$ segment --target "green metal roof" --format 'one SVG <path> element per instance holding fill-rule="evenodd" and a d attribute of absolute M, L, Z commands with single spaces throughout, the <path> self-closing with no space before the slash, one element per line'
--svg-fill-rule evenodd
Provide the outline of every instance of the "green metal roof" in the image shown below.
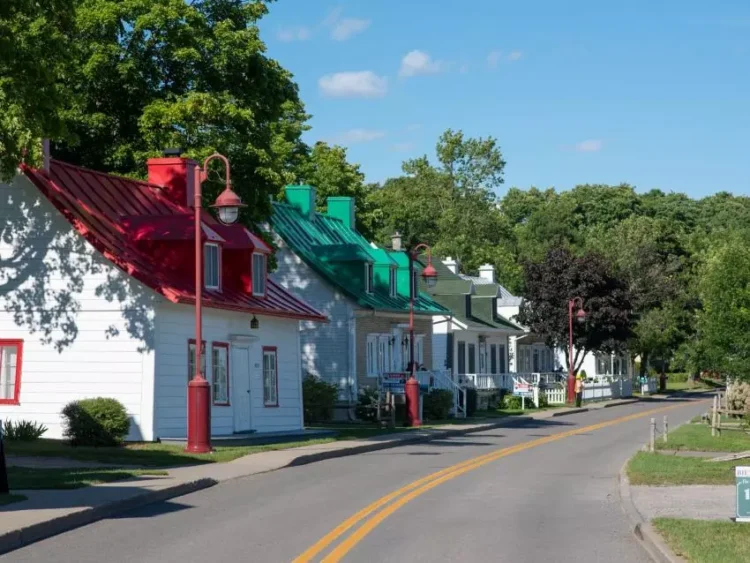
<path fill-rule="evenodd" d="M 315 212 L 307 212 L 307 201 L 315 201 L 303 193 L 308 186 L 294 186 L 294 190 L 288 191 L 293 197 L 287 196 L 289 203 L 273 202 L 272 227 L 290 248 L 316 272 L 353 299 L 362 307 L 382 311 L 405 313 L 409 311 L 409 290 L 408 257 L 405 252 L 395 252 L 372 246 L 355 230 L 346 226 L 342 220 Z M 415 302 L 415 313 L 432 315 L 439 314 L 449 315 L 450 311 L 431 298 L 427 293 L 420 291 Z M 373 264 L 373 290 L 370 294 L 365 291 L 365 262 Z M 391 267 L 397 270 L 397 296 L 390 297 L 389 277 Z M 414 263 L 417 269 L 421 269 L 420 263 Z M 303 205 L 298 204 L 297 200 L 303 201 Z"/>

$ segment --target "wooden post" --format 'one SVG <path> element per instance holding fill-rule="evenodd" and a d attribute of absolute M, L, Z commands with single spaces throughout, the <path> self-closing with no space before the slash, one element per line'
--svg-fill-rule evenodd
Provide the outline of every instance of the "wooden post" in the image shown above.
<path fill-rule="evenodd" d="M 668 419 L 667 415 L 664 415 L 663 420 L 663 442 L 666 443 L 668 442 Z"/>
<path fill-rule="evenodd" d="M 711 411 L 711 433 L 712 437 L 716 437 L 716 418 L 717 414 L 718 396 L 718 392 L 713 399 L 713 403 Z"/>
<path fill-rule="evenodd" d="M 655 445 L 656 423 L 656 419 L 651 417 L 650 422 L 650 432 L 649 451 L 654 453 L 655 449 Z"/>

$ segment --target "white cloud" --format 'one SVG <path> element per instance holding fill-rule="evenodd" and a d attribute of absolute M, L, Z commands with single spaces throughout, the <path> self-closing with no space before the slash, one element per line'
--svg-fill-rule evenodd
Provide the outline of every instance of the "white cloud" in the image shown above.
<path fill-rule="evenodd" d="M 516 61 L 521 59 L 523 55 L 523 53 L 522 52 L 518 50 L 514 50 L 509 53 L 507 57 L 507 60 L 513 62 L 511 61 Z"/>
<path fill-rule="evenodd" d="M 407 152 L 413 150 L 415 146 L 412 142 L 401 142 L 400 143 L 396 143 L 391 146 L 391 150 L 398 152 Z"/>
<path fill-rule="evenodd" d="M 373 71 L 361 71 L 357 72 L 342 72 L 326 75 L 320 78 L 318 84 L 322 94 L 329 97 L 364 97 L 368 98 L 385 96 L 387 89 L 387 78 L 378 76 Z"/>
<path fill-rule="evenodd" d="M 384 131 L 356 128 L 338 134 L 333 136 L 330 141 L 337 144 L 352 144 L 370 142 L 384 137 L 386 133 Z"/>
<path fill-rule="evenodd" d="M 417 75 L 430 74 L 437 73 L 444 69 L 444 63 L 441 61 L 435 61 L 425 52 L 418 50 L 413 50 L 403 57 L 400 68 L 399 75 L 403 77 L 409 77 Z"/>
<path fill-rule="evenodd" d="M 578 152 L 597 152 L 602 149 L 604 144 L 602 140 L 598 139 L 590 139 L 578 143 L 574 145 L 574 150 Z"/>
<path fill-rule="evenodd" d="M 370 26 L 371 20 L 352 18 L 346 18 L 340 20 L 335 23 L 331 32 L 331 38 L 337 41 L 344 41 L 364 31 Z"/>
<path fill-rule="evenodd" d="M 502 52 L 498 50 L 493 50 L 488 54 L 487 59 L 487 63 L 490 68 L 496 68 L 498 65 L 502 57 Z"/>
<path fill-rule="evenodd" d="M 311 31 L 305 26 L 294 26 L 282 28 L 278 31 L 277 36 L 279 40 L 284 42 L 303 41 L 310 39 L 311 35 Z"/>

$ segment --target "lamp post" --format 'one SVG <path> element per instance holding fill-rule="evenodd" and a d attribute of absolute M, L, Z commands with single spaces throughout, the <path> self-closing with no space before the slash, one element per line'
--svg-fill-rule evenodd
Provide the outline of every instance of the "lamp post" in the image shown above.
<path fill-rule="evenodd" d="M 581 323 L 585 322 L 586 318 L 586 313 L 583 307 L 583 301 L 581 297 L 576 297 L 569 300 L 568 306 L 569 314 L 569 373 L 567 391 L 567 398 L 570 403 L 575 402 L 575 373 L 574 366 L 573 343 L 573 321 L 574 315 L 573 311 L 577 304 L 578 308 L 575 314 L 575 318 L 576 322 Z"/>
<path fill-rule="evenodd" d="M 422 273 L 422 278 L 430 289 L 437 283 L 437 272 L 431 262 L 431 248 L 425 244 L 419 244 L 408 251 L 409 259 L 410 306 L 409 328 L 410 374 L 405 384 L 405 394 L 407 421 L 408 426 L 421 426 L 419 415 L 419 384 L 416 378 L 416 365 L 414 351 L 414 304 L 417 292 L 417 286 L 414 274 L 414 263 L 420 250 L 426 250 L 428 262 Z"/>
<path fill-rule="evenodd" d="M 208 164 L 217 158 L 225 163 L 225 188 L 211 207 L 216 208 L 221 222 L 228 225 L 236 222 L 239 216 L 239 209 L 245 206 L 231 187 L 229 160 L 216 152 L 205 160 L 202 168 L 196 169 L 194 189 L 195 267 L 195 370 L 193 378 L 188 382 L 187 433 L 187 441 L 186 452 L 195 453 L 209 453 L 211 449 L 211 412 L 210 385 L 201 370 L 202 346 L 202 298 L 203 276 L 203 251 L 201 221 L 202 199 L 202 184 L 207 180 Z"/>

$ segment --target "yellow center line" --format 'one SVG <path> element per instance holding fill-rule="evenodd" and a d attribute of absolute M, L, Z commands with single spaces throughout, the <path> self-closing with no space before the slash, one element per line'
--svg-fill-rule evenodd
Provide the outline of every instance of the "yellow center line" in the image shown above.
<path fill-rule="evenodd" d="M 324 559 L 324 563 L 337 563 L 355 546 L 385 519 L 407 503 L 435 487 L 443 483 L 498 459 L 548 443 L 572 436 L 622 423 L 663 411 L 686 406 L 684 403 L 645 411 L 588 426 L 562 432 L 513 446 L 487 453 L 440 470 L 404 486 L 375 501 L 344 521 L 294 559 L 293 563 L 308 563 L 349 530 L 365 520 L 364 524 L 342 542 Z M 398 499 L 366 521 L 369 516 L 395 499 Z"/>

